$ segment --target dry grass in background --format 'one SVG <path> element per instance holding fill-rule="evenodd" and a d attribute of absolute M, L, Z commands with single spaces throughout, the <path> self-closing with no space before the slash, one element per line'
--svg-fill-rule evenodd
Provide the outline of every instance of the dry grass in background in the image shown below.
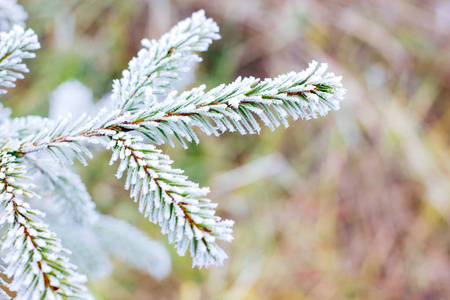
<path fill-rule="evenodd" d="M 450 299 L 450 238 L 448 221 L 450 217 L 450 164 L 449 149 L 450 111 L 448 103 L 450 94 L 450 4 L 444 0 L 405 0 L 277 1 L 239 0 L 217 1 L 197 0 L 168 2 L 163 0 L 135 1 L 106 0 L 74 1 L 22 0 L 30 15 L 29 26 L 37 30 L 43 45 L 37 59 L 29 63 L 32 74 L 10 93 L 7 104 L 14 107 L 16 116 L 32 113 L 47 114 L 47 94 L 64 80 L 75 77 L 92 88 L 98 97 L 110 89 L 112 78 L 118 78 L 130 58 L 138 51 L 141 37 L 158 37 L 180 19 L 201 8 L 219 23 L 223 38 L 206 54 L 198 72 L 198 82 L 205 82 L 210 87 L 223 82 L 231 82 L 237 75 L 267 77 L 302 69 L 313 59 L 329 63 L 331 70 L 343 75 L 348 94 L 342 110 L 319 120 L 294 122 L 288 130 L 279 129 L 272 133 L 266 127 L 259 136 L 242 136 L 227 134 L 219 138 L 205 137 L 199 146 L 192 145 L 188 151 L 178 148 L 168 150 L 175 161 L 193 179 L 212 188 L 212 198 L 219 203 L 219 214 L 236 220 L 234 241 L 227 250 L 231 257 L 223 267 L 206 270 L 190 269 L 190 259 L 173 256 L 174 269 L 172 275 L 160 282 L 129 269 L 120 263 L 112 279 L 91 286 L 99 299 L 369 299 Z M 138 214 L 137 209 L 105 163 L 106 156 L 92 162 L 90 167 L 81 171 L 100 210 L 127 219 L 166 243 L 159 230 Z"/>

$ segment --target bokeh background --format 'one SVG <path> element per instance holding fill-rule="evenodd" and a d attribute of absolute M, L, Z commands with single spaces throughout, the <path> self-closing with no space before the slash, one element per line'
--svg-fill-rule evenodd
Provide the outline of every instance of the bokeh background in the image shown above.
<path fill-rule="evenodd" d="M 240 76 L 272 77 L 292 70 L 301 71 L 313 59 L 328 63 L 332 71 L 343 76 L 343 82 L 348 91 L 341 110 L 317 120 L 295 122 L 286 130 L 280 128 L 273 132 L 266 128 L 257 136 L 226 134 L 218 138 L 202 135 L 202 142 L 187 149 L 164 147 L 179 168 L 184 168 L 191 179 L 212 188 L 211 198 L 219 204 L 219 215 L 236 220 L 234 241 L 224 247 L 230 256 L 222 268 L 192 269 L 189 257 L 178 257 L 172 249 L 173 271 L 167 278 L 158 281 L 119 262 L 112 277 L 89 285 L 99 299 L 127 300 L 156 299 L 423 299 L 450 299 L 450 108 L 450 2 L 446 0 L 329 0 L 231 0 L 223 1 L 201 0 L 138 0 L 134 1 L 112 0 L 24 0 L 20 1 L 31 16 L 26 24 L 38 33 L 42 46 L 36 59 L 27 62 L 32 72 L 5 98 L 4 103 L 14 108 L 14 116 L 47 114 L 49 93 L 67 79 L 76 78 L 92 89 L 98 99 L 111 90 L 112 79 L 117 78 L 140 47 L 140 40 L 145 37 L 157 38 L 179 20 L 201 8 L 221 26 L 222 40 L 215 42 L 197 71 L 197 83 L 206 83 L 209 88 Z M 160 236 L 159 227 L 150 223 L 142 216 L 114 176 L 115 169 L 107 166 L 108 154 L 101 154 L 86 168 L 79 168 L 100 211 L 126 219 L 166 245 L 166 237 Z"/>

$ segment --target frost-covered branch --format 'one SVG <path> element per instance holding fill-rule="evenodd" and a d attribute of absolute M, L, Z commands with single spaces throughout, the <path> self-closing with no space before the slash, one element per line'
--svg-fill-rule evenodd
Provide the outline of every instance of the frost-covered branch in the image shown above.
<path fill-rule="evenodd" d="M 32 137 L 28 143 L 21 148 L 21 154 L 32 152 L 37 149 L 58 150 L 64 155 L 66 149 L 70 149 L 84 161 L 82 154 L 90 155 L 89 151 L 81 145 L 82 141 L 97 138 L 105 137 L 111 141 L 109 145 L 114 151 L 113 160 L 121 159 L 118 176 L 128 169 L 126 188 L 131 188 L 131 197 L 140 202 L 140 210 L 153 222 L 159 224 L 182 255 L 190 245 L 194 265 L 205 266 L 221 263 L 226 256 L 222 249 L 215 243 L 215 238 L 227 240 L 231 239 L 231 223 L 214 216 L 215 205 L 205 198 L 208 191 L 191 182 L 178 170 L 170 168 L 171 161 L 152 145 L 145 145 L 140 138 L 132 136 L 127 132 L 135 130 L 144 134 L 154 142 L 158 144 L 170 141 L 173 135 L 185 146 L 184 139 L 198 141 L 198 137 L 192 129 L 195 125 L 208 134 L 218 134 L 226 130 L 235 131 L 236 129 L 242 134 L 259 132 L 260 126 L 255 116 L 259 117 L 266 125 L 273 129 L 281 124 L 288 126 L 287 117 L 315 118 L 319 115 L 326 115 L 330 109 L 338 109 L 344 93 L 339 77 L 335 77 L 332 73 L 325 74 L 326 64 L 319 67 L 314 61 L 307 70 L 299 73 L 291 73 L 263 81 L 253 78 L 238 79 L 230 85 L 222 85 L 205 93 L 203 86 L 176 96 L 171 94 L 163 103 L 155 103 L 149 109 L 121 114 L 116 112 L 100 115 L 93 119 L 87 117 L 85 126 L 72 125 L 66 120 L 59 121 L 53 128 L 47 129 L 45 134 L 40 133 Z"/>
<path fill-rule="evenodd" d="M 207 19 L 203 10 L 200 10 L 188 18 L 180 22 L 158 40 L 150 40 L 146 39 L 142 40 L 142 44 L 145 48 L 141 49 L 136 57 L 131 60 L 129 64 L 129 68 L 123 72 L 123 78 L 119 80 L 114 81 L 112 99 L 115 104 L 115 108 L 119 109 L 123 112 L 137 109 L 147 107 L 155 101 L 154 97 L 143 97 L 145 92 L 151 91 L 152 95 L 159 94 L 171 89 L 170 81 L 179 78 L 180 72 L 184 72 L 189 64 L 193 61 L 201 61 L 201 58 L 192 51 L 206 51 L 212 41 L 220 38 L 218 25 L 211 19 Z"/>
<path fill-rule="evenodd" d="M 10 88 L 15 86 L 14 82 L 18 79 L 23 79 L 24 77 L 23 73 L 29 72 L 29 68 L 21 61 L 28 58 L 34 58 L 35 54 L 29 51 L 38 50 L 40 47 L 37 36 L 33 30 L 29 29 L 25 31 L 22 27 L 15 25 L 11 31 L 7 32 L 0 32 L 0 87 Z M 7 92 L 6 90 L 0 88 L 0 94 L 3 94 Z"/>
<path fill-rule="evenodd" d="M 341 77 L 337 77 L 332 73 L 325 74 L 328 65 L 323 64 L 317 69 L 317 62 L 312 62 L 306 70 L 298 73 L 294 72 L 279 76 L 274 79 L 269 78 L 262 81 L 253 77 L 247 78 L 239 78 L 234 82 L 228 85 L 221 85 L 207 92 L 204 86 L 182 93 L 178 96 L 174 93 L 170 94 L 165 101 L 158 103 L 147 109 L 136 112 L 127 128 L 132 128 L 144 134 L 154 142 L 160 144 L 167 141 L 173 145 L 170 137 L 174 136 L 182 145 L 186 147 L 184 140 L 199 142 L 197 135 L 191 128 L 195 126 L 200 128 L 204 133 L 218 135 L 226 130 L 237 131 L 242 134 L 260 132 L 260 126 L 255 116 L 262 120 L 272 131 L 282 123 L 285 127 L 289 126 L 287 118 L 290 114 L 295 120 L 299 117 L 306 119 L 315 118 L 319 115 L 324 116 L 331 110 L 338 110 L 346 90 L 342 89 Z"/>
<path fill-rule="evenodd" d="M 169 242 L 174 243 L 179 255 L 184 255 L 189 247 L 193 261 L 193 265 L 203 266 L 220 265 L 227 256 L 223 250 L 216 244 L 216 239 L 230 241 L 234 238 L 231 236 L 233 221 L 214 216 L 216 204 L 204 197 L 209 193 L 209 188 L 201 188 L 195 183 L 188 180 L 186 176 L 182 175 L 183 171 L 178 169 L 172 169 L 171 165 L 172 161 L 152 145 L 142 144 L 142 138 L 132 136 L 127 133 L 120 132 L 113 136 L 109 145 L 113 150 L 112 163 L 118 159 L 121 161 L 116 175 L 119 179 L 126 170 L 127 176 L 125 188 L 130 190 L 130 197 L 139 203 L 139 211 L 152 222 L 159 224 L 162 228 L 162 234 L 169 234 Z"/>
<path fill-rule="evenodd" d="M 3 145 L 0 152 L 0 226 L 8 231 L 0 244 L 4 253 L 3 259 L 7 266 L 4 274 L 13 279 L 8 288 L 17 292 L 16 300 L 41 299 L 65 299 L 69 298 L 92 299 L 87 289 L 83 284 L 86 280 L 85 276 L 79 274 L 75 271 L 76 267 L 70 263 L 67 257 L 70 252 L 62 247 L 60 240 L 55 236 L 41 220 L 44 214 L 37 210 L 30 208 L 29 204 L 23 201 L 22 197 L 37 198 L 36 194 L 29 189 L 31 185 L 20 182 L 27 176 L 22 164 L 11 153 L 19 146 L 14 141 Z"/>
<path fill-rule="evenodd" d="M 0 130 L 3 135 L 0 140 L 17 139 L 19 144 L 12 150 L 6 151 L 10 158 L 30 165 L 51 184 L 41 186 L 41 192 L 52 192 L 60 211 L 78 210 L 70 218 L 84 233 L 90 225 L 105 233 L 105 242 L 111 245 L 118 239 L 126 239 L 126 233 L 112 228 L 123 226 L 144 244 L 135 243 L 137 247 L 149 245 L 140 233 L 116 222 L 102 218 L 97 223 L 85 222 L 93 219 L 96 214 L 92 202 L 78 176 L 44 163 L 34 156 L 44 150 L 51 154 L 55 162 L 73 161 L 74 157 L 86 165 L 93 153 L 85 146 L 89 143 L 99 144 L 113 151 L 111 162 L 120 161 L 117 177 L 127 173 L 125 187 L 130 190 L 131 198 L 138 202 L 140 212 L 151 221 L 160 225 L 164 234 L 168 234 L 170 243 L 174 243 L 179 254 L 183 256 L 189 248 L 195 266 L 220 265 L 227 256 L 217 244 L 217 240 L 231 241 L 233 221 L 223 220 L 215 215 L 216 204 L 205 197 L 210 190 L 188 180 L 182 170 L 171 168 L 172 161 L 154 146 L 168 142 L 173 145 L 173 136 L 186 148 L 188 142 L 199 142 L 195 127 L 208 134 L 218 135 L 226 131 L 237 131 L 242 134 L 259 133 L 263 123 L 272 130 L 282 124 L 288 128 L 290 117 L 308 119 L 326 115 L 329 111 L 338 109 L 345 93 L 340 78 L 331 73 L 326 73 L 327 65 L 312 62 L 306 70 L 297 73 L 293 72 L 272 79 L 240 78 L 228 85 L 223 84 L 208 91 L 202 86 L 179 94 L 171 91 L 171 80 L 176 79 L 187 64 L 201 59 L 192 51 L 205 51 L 214 39 L 219 38 L 217 24 L 206 18 L 202 10 L 180 23 L 158 41 L 143 40 L 144 49 L 130 62 L 129 69 L 123 72 L 123 78 L 114 82 L 111 100 L 115 109 L 104 108 L 97 116 L 83 115 L 73 119 L 69 116 L 52 119 L 33 117 L 0 121 Z M 4 198 L 5 203 L 12 203 L 13 209 L 5 210 L 13 219 L 39 213 L 31 209 L 15 195 Z M 61 243 L 40 222 L 34 220 L 29 226 L 39 226 L 59 248 Z M 122 247 L 116 254 L 128 260 L 130 264 L 138 264 L 128 250 Z M 24 52 L 39 46 L 36 44 L 30 48 L 10 52 L 23 54 L 9 64 L 19 63 L 19 71 L 26 67 L 20 62 Z M 55 103 L 61 103 L 68 86 L 62 86 L 54 96 L 58 99 Z M 3 81 L 3 86 L 9 86 L 21 73 L 13 73 Z M 5 52 L 0 61 L 0 67 L 14 55 Z M 74 244 L 74 248 L 90 241 L 86 232 L 85 240 Z M 16 227 L 11 227 L 9 231 L 14 233 L 20 230 L 20 221 Z M 32 39 L 32 32 L 28 38 L 22 29 L 21 40 Z M 17 209 L 17 218 L 14 205 L 23 207 L 23 212 Z M 69 265 L 66 274 L 73 274 L 73 268 Z M 161 102 L 156 99 L 157 95 L 166 95 Z M 8 115 L 7 110 L 0 110 L 0 114 Z"/>
<path fill-rule="evenodd" d="M 89 137 L 110 136 L 118 131 L 126 132 L 134 130 L 140 132 L 150 139 L 154 144 L 162 144 L 166 142 L 173 144 L 171 137 L 174 136 L 182 145 L 186 146 L 185 140 L 199 142 L 198 137 L 191 127 L 198 127 L 205 133 L 218 135 L 226 130 L 237 131 L 242 134 L 260 132 L 260 126 L 255 116 L 262 120 L 264 124 L 273 130 L 281 124 L 288 128 L 288 117 L 308 119 L 326 115 L 329 111 L 338 109 L 345 93 L 341 83 L 341 77 L 337 77 L 332 73 L 325 73 L 327 65 L 323 64 L 317 69 L 317 62 L 312 62 L 308 69 L 298 73 L 294 72 L 262 81 L 254 77 L 239 79 L 228 85 L 221 85 L 205 93 L 204 86 L 182 93 L 177 97 L 173 92 L 162 103 L 155 103 L 146 109 L 120 114 L 119 109 L 106 115 L 105 111 L 95 118 L 83 117 L 74 124 L 86 123 L 86 126 L 71 125 L 68 119 L 61 119 L 59 123 L 53 125 L 54 129 L 46 129 L 34 137 L 30 143 L 24 145 L 21 149 L 22 153 L 32 152 L 41 149 L 57 148 L 65 143 L 85 141 L 89 141 Z M 91 153 L 82 147 L 83 151 L 74 151 L 80 154 L 84 153 L 89 157 Z"/>

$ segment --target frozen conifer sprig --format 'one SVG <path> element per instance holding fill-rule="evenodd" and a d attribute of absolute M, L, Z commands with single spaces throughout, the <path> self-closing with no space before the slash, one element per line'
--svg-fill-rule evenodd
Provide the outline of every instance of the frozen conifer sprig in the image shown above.
<path fill-rule="evenodd" d="M 152 95 L 160 94 L 171 89 L 170 81 L 179 79 L 179 73 L 185 71 L 190 62 L 194 61 L 198 62 L 202 59 L 192 51 L 206 51 L 212 41 L 220 38 L 218 25 L 211 19 L 207 19 L 203 10 L 200 10 L 188 18 L 180 22 L 167 33 L 162 36 L 158 41 L 154 40 L 143 39 L 141 44 L 145 47 L 139 51 L 138 56 L 133 58 L 129 64 L 129 69 L 123 72 L 123 78 L 114 82 L 112 98 L 115 104 L 116 108 L 122 111 L 129 111 L 138 108 L 143 108 L 152 103 L 147 102 L 148 97 L 143 97 L 145 91 L 151 90 Z"/>
<path fill-rule="evenodd" d="M 324 116 L 331 110 L 338 110 L 345 91 L 342 87 L 341 77 L 337 77 L 332 73 L 325 74 L 328 65 L 323 64 L 317 69 L 317 62 L 313 61 L 306 70 L 298 73 L 292 72 L 272 79 L 268 78 L 263 81 L 252 77 L 248 78 L 239 78 L 234 82 L 228 85 L 223 84 L 205 93 L 205 85 L 177 95 L 173 91 L 163 102 L 155 104 L 149 108 L 138 111 L 131 116 L 128 126 L 135 125 L 134 129 L 141 132 L 158 144 L 168 142 L 172 144 L 171 136 L 175 136 L 180 143 L 186 147 L 184 140 L 199 142 L 198 137 L 191 128 L 195 126 L 200 128 L 204 133 L 218 135 L 226 130 L 237 131 L 242 134 L 260 132 L 260 126 L 255 116 L 262 120 L 264 124 L 273 130 L 281 124 L 288 128 L 288 115 L 292 116 L 294 120 L 300 117 L 306 119 L 315 118 L 319 115 Z"/>
<path fill-rule="evenodd" d="M 102 141 L 94 138 L 113 135 L 117 131 L 137 131 L 143 134 L 156 144 L 168 142 L 173 146 L 172 138 L 174 137 L 186 148 L 185 140 L 199 142 L 199 138 L 192 128 L 197 127 L 204 133 L 217 135 L 225 131 L 237 131 L 241 134 L 252 134 L 261 132 L 260 125 L 255 116 L 272 130 L 281 125 L 289 126 L 288 117 L 308 119 L 324 116 L 331 110 L 338 110 L 345 93 L 340 78 L 331 73 L 325 73 L 328 65 L 324 64 L 317 68 L 318 63 L 313 61 L 306 70 L 298 73 L 292 72 L 272 79 L 268 78 L 263 81 L 254 77 L 240 78 L 228 85 L 223 84 L 207 92 L 204 85 L 182 93 L 178 96 L 172 91 L 163 102 L 151 102 L 147 108 L 121 114 L 119 109 L 108 113 L 102 112 L 95 118 L 83 116 L 75 121 L 76 127 L 67 119 L 63 118 L 43 130 L 21 148 L 22 153 L 34 152 L 38 149 L 56 149 L 63 154 L 68 142 L 76 143 L 72 149 L 83 164 L 87 164 L 82 155 L 90 157 L 91 153 L 80 144 L 81 141 L 100 143 Z M 147 99 L 153 96 L 152 91 L 148 90 L 143 94 Z"/>
<path fill-rule="evenodd" d="M 14 82 L 18 79 L 23 79 L 24 77 L 23 73 L 28 73 L 30 69 L 23 63 L 23 59 L 34 58 L 35 54 L 31 52 L 40 48 L 37 36 L 33 30 L 29 29 L 25 31 L 21 26 L 15 25 L 10 32 L 0 32 L 0 87 L 10 88 L 15 86 Z M 3 94 L 7 92 L 5 89 L 0 88 L 0 94 Z"/>
<path fill-rule="evenodd" d="M 18 293 L 15 299 L 23 300 L 34 299 L 66 299 L 70 298 L 87 299 L 93 299 L 83 284 L 86 280 L 85 276 L 79 274 L 75 271 L 76 267 L 70 263 L 67 256 L 70 252 L 62 247 L 61 242 L 52 232 L 48 230 L 48 226 L 40 220 L 45 216 L 42 212 L 32 208 L 23 198 L 38 198 L 36 194 L 30 190 L 31 185 L 22 182 L 26 177 L 26 172 L 19 159 L 11 154 L 19 146 L 16 141 L 4 143 L 0 150 L 0 226 L 6 229 L 6 233 L 1 242 L 1 249 L 4 254 L 3 260 L 6 264 L 5 274 L 12 279 L 9 289 Z"/>
<path fill-rule="evenodd" d="M 119 132 L 111 138 L 110 146 L 113 150 L 112 163 L 120 158 L 121 162 L 116 176 L 120 178 L 126 169 L 127 175 L 125 188 L 130 190 L 130 197 L 139 203 L 139 211 L 145 215 L 151 222 L 159 224 L 162 228 L 162 234 L 169 234 L 169 242 L 174 243 L 179 255 L 184 255 L 189 247 L 193 261 L 193 265 L 203 266 L 220 265 L 227 256 L 223 250 L 216 244 L 216 239 L 232 241 L 232 226 L 234 222 L 230 220 L 223 220 L 215 215 L 216 204 L 205 198 L 210 189 L 201 188 L 195 183 L 188 181 L 186 176 L 182 175 L 183 171 L 178 169 L 172 169 L 170 159 L 154 146 L 142 143 L 143 139 L 123 132 Z"/>
<path fill-rule="evenodd" d="M 71 161 L 68 151 L 72 152 L 82 163 L 86 164 L 85 156 L 92 157 L 90 151 L 83 146 L 84 142 L 104 143 L 102 137 L 109 139 L 120 134 L 137 131 L 148 137 L 153 143 L 160 144 L 171 141 L 173 135 L 186 147 L 185 140 L 200 142 L 192 127 L 198 127 L 206 133 L 218 135 L 225 130 L 238 131 L 242 134 L 259 132 L 260 128 L 256 116 L 272 129 L 283 123 L 287 128 L 289 115 L 295 119 L 299 117 L 307 119 L 326 115 L 330 109 L 338 109 L 344 93 L 339 77 L 331 73 L 325 73 L 327 66 L 323 63 L 318 69 L 316 62 L 311 63 L 308 69 L 298 73 L 294 72 L 271 79 L 240 78 L 228 85 L 222 85 L 205 93 L 204 86 L 179 94 L 170 93 L 162 103 L 155 101 L 154 81 L 167 67 L 172 73 L 183 60 L 177 60 L 170 64 L 164 63 L 174 54 L 194 50 L 203 50 L 216 34 L 216 24 L 205 18 L 203 12 L 193 14 L 193 18 L 183 21 L 160 40 L 152 42 L 154 50 L 150 51 L 144 50 L 130 64 L 130 69 L 124 73 L 124 78 L 114 84 L 113 100 L 117 109 L 109 112 L 103 111 L 95 118 L 81 116 L 76 122 L 63 118 L 56 122 L 51 122 L 38 133 L 26 138 L 17 155 L 24 155 L 45 149 L 55 154 L 55 158 L 66 157 Z M 156 170 L 136 167 L 137 159 L 130 159 L 128 155 L 119 168 L 120 172 L 128 169 L 129 178 L 136 180 L 136 185 L 132 184 L 132 198 L 144 194 L 138 199 L 147 199 L 147 203 L 154 204 L 156 195 L 138 179 L 137 172 L 154 179 L 146 184 L 163 182 L 158 188 L 167 192 L 169 187 L 178 188 L 179 182 L 158 180 L 151 172 Z M 197 239 L 191 240 L 195 265 L 220 264 L 224 256 L 215 254 L 216 245 L 210 246 L 206 236 L 202 243 L 196 243 Z M 118 143 L 111 146 L 118 153 L 134 153 L 133 147 L 142 147 L 134 143 L 136 137 L 124 135 L 131 144 L 124 146 L 125 141 L 114 141 Z M 184 205 L 177 205 L 186 216 L 194 216 L 189 223 L 201 233 L 209 230 L 201 231 L 203 227 L 195 222 L 195 212 L 183 209 Z M 194 194 L 205 190 L 199 189 L 193 193 L 179 192 L 178 196 L 195 199 L 204 197 L 206 193 Z M 200 41 L 202 36 L 206 37 L 200 48 L 191 47 L 181 47 Z M 167 231 L 166 222 L 155 217 L 151 220 L 163 226 L 163 232 Z M 152 157 L 163 157 L 158 150 L 143 147 L 152 152 Z M 210 255 L 203 260 L 197 253 L 197 248 Z M 170 240 L 175 242 L 177 248 L 182 249 L 180 242 L 169 235 Z M 167 203 L 185 203 L 177 199 Z M 220 235 L 206 234 L 220 240 Z M 190 182 L 186 181 L 187 187 L 193 190 Z M 229 240 L 227 231 L 224 240 Z M 165 167 L 171 166 L 166 160 Z M 183 178 L 179 173 L 175 178 Z M 154 53 L 166 53 L 159 56 Z M 177 41 L 176 48 L 172 41 Z M 159 51 L 161 47 L 166 50 Z"/>
<path fill-rule="evenodd" d="M 96 213 L 94 204 L 80 178 L 67 165 L 77 159 L 85 165 L 93 155 L 89 144 L 99 144 L 112 151 L 111 163 L 119 161 L 117 177 L 126 174 L 125 186 L 145 217 L 160 226 L 180 255 L 190 252 L 194 266 L 221 265 L 227 256 L 218 244 L 219 240 L 231 242 L 233 221 L 223 220 L 215 214 L 216 204 L 207 198 L 209 190 L 189 181 L 182 170 L 172 168 L 172 161 L 155 146 L 168 142 L 175 147 L 172 139 L 177 139 L 185 148 L 189 142 L 200 140 L 195 128 L 207 134 L 219 135 L 226 131 L 237 131 L 242 134 L 259 133 L 263 123 L 272 130 L 282 124 L 288 128 L 290 117 L 308 119 L 324 116 L 331 110 L 338 110 L 344 94 L 340 78 L 326 72 L 327 65 L 312 62 L 306 70 L 278 76 L 273 79 L 239 78 L 227 85 L 223 84 L 208 91 L 202 86 L 180 93 L 173 91 L 173 83 L 190 63 L 202 60 L 195 52 L 206 50 L 212 41 L 219 38 L 217 24 L 200 10 L 177 25 L 158 40 L 142 40 L 144 48 L 130 62 L 121 79 L 114 81 L 110 109 L 104 108 L 98 114 L 86 113 L 82 116 L 53 118 L 29 117 L 10 119 L 10 110 L 0 107 L 0 159 L 0 224 L 7 232 L 2 242 L 6 267 L 5 272 L 11 279 L 10 289 L 18 292 L 17 299 L 64 299 L 68 298 L 91 299 L 90 294 L 83 285 L 84 276 L 78 274 L 68 259 L 69 252 L 43 222 L 44 214 L 30 207 L 27 198 L 35 199 L 40 210 L 48 212 L 47 221 L 65 228 L 76 228 L 87 234 L 78 239 L 65 236 L 74 249 L 89 244 L 85 252 L 73 257 L 89 257 L 90 253 L 111 253 L 121 257 L 130 264 L 145 270 L 157 278 L 166 275 L 171 263 L 162 263 L 158 272 L 152 273 L 159 265 L 147 256 L 142 266 L 135 258 L 137 252 L 142 257 L 145 250 L 132 251 L 131 247 L 149 247 L 154 244 L 137 229 Z M 0 86 L 11 87 L 28 70 L 21 60 L 35 56 L 30 51 L 40 48 L 36 36 L 32 31 L 14 27 L 9 33 L 0 33 Z M 88 268 L 94 277 L 109 273 L 110 261 L 104 258 L 105 266 Z M 129 238 L 126 246 L 117 251 L 105 250 L 111 247 L 120 247 L 117 238 L 125 240 Z M 155 249 L 155 257 L 167 258 L 167 253 Z M 25 169 L 31 171 L 31 178 L 25 177 Z M 63 218 L 60 223 L 54 221 L 55 215 Z M 28 182 L 32 182 L 39 186 L 32 189 Z M 100 234 L 105 238 L 100 241 L 94 238 Z M 37 193 L 46 197 L 41 202 Z M 50 208 L 42 208 L 51 201 Z M 65 235 L 57 230 L 63 240 Z M 132 239 L 141 239 L 140 244 Z"/>

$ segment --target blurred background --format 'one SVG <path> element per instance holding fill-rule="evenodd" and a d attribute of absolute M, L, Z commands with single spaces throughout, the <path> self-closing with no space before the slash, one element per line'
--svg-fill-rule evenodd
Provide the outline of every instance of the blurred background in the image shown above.
<path fill-rule="evenodd" d="M 121 77 L 121 72 L 140 48 L 140 40 L 145 37 L 157 38 L 178 21 L 201 8 L 218 22 L 222 36 L 203 57 L 192 86 L 204 82 L 210 89 L 218 84 L 231 82 L 238 76 L 272 77 L 280 74 L 304 69 L 309 61 L 327 62 L 334 73 L 343 75 L 343 82 L 348 91 L 341 110 L 318 120 L 293 122 L 287 130 L 280 128 L 273 132 L 264 127 L 260 135 L 248 136 L 227 133 L 218 138 L 201 135 L 203 142 L 188 149 L 163 147 L 179 168 L 185 169 L 191 180 L 212 188 L 211 199 L 219 203 L 218 215 L 235 220 L 235 240 L 229 245 L 223 244 L 230 257 L 222 268 L 192 269 L 190 257 L 178 257 L 158 228 L 144 218 L 114 175 L 116 169 L 106 165 L 110 154 L 104 153 L 91 162 L 89 168 L 78 168 L 100 211 L 127 220 L 167 246 L 173 257 L 173 271 L 167 278 L 158 281 L 119 262 L 112 277 L 89 285 L 98 299 L 126 300 L 131 299 L 409 299 L 450 299 L 450 106 L 450 2 L 446 0 L 329 0 L 231 0 L 225 1 L 191 0 L 137 0 L 133 1 L 103 0 L 77 1 L 19 0 L 30 16 L 26 24 L 38 33 L 42 46 L 34 60 L 27 61 L 32 72 L 3 98 L 3 104 L 14 108 L 14 117 L 30 114 L 48 115 L 48 94 L 67 79 L 75 78 L 92 89 L 97 100 L 110 91 L 112 80 Z"/>

